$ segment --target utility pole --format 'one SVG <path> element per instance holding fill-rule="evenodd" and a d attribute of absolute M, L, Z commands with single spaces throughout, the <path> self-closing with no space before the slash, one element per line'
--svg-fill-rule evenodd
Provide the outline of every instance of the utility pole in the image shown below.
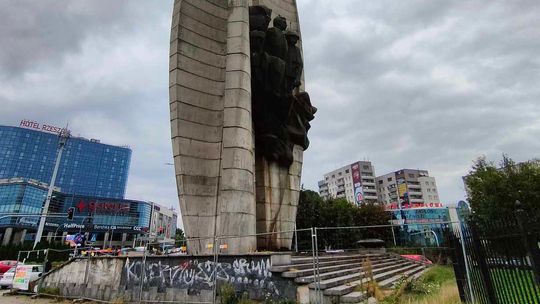
<path fill-rule="evenodd" d="M 41 215 L 38 228 L 36 235 L 35 240 L 33 247 L 35 250 L 36 245 L 40 242 L 43 232 L 50 203 L 52 196 L 54 186 L 62 155 L 65 146 L 69 137 L 70 137 L 70 133 L 67 128 L 62 130 L 59 134 L 59 140 L 55 165 L 51 180 L 49 184 L 48 192 Z"/>

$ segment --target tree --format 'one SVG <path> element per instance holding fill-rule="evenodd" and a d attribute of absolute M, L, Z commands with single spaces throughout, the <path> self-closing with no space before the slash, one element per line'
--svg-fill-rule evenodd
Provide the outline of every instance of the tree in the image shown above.
<path fill-rule="evenodd" d="M 296 221 L 297 229 L 301 229 L 315 227 L 348 227 L 378 225 L 384 225 L 389 223 L 390 215 L 385 211 L 383 206 L 371 203 L 364 204 L 359 207 L 342 198 L 323 200 L 318 193 L 310 190 L 301 190 Z M 318 230 L 319 242 L 319 246 L 335 248 L 351 248 L 355 246 L 355 242 L 364 238 L 384 238 L 392 232 L 387 228 L 357 228 L 355 229 L 324 229 Z M 299 241 L 300 245 L 309 245 L 311 241 L 308 234 L 299 232 Z"/>
<path fill-rule="evenodd" d="M 536 160 L 516 164 L 512 159 L 504 155 L 499 167 L 496 167 L 493 162 L 489 162 L 483 157 L 476 160 L 471 171 L 465 180 L 468 190 L 468 199 L 475 215 L 486 220 L 496 220 L 509 214 L 515 210 L 515 201 L 518 200 L 522 203 L 522 207 L 532 216 L 540 216 L 540 162 Z"/>
<path fill-rule="evenodd" d="M 185 240 L 185 236 L 183 230 L 181 228 L 177 228 L 176 230 L 175 239 L 175 243 L 177 243 L 181 241 Z"/>
<path fill-rule="evenodd" d="M 315 227 L 320 223 L 321 219 L 320 213 L 323 204 L 323 200 L 317 192 L 310 190 L 300 190 L 299 203 L 297 208 L 297 212 L 296 223 L 297 229 L 301 229 Z"/>

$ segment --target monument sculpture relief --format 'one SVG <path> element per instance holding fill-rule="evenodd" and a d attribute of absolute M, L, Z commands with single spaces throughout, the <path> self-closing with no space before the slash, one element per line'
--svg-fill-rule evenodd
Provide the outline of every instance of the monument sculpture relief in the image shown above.
<path fill-rule="evenodd" d="M 246 253 L 258 250 L 289 250 L 291 246 L 299 193 L 303 151 L 310 145 L 306 134 L 316 111 L 302 85 L 303 66 L 300 31 L 295 0 L 176 0 L 173 11 L 170 60 L 170 92 L 171 132 L 179 199 L 185 231 L 188 238 L 199 238 L 188 243 L 189 253 L 213 253 L 213 236 L 224 237 L 218 242 L 227 244 L 227 253 Z"/>

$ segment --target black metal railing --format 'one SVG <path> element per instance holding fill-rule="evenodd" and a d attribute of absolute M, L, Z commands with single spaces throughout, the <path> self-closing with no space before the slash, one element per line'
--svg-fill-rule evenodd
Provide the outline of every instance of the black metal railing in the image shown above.
<path fill-rule="evenodd" d="M 461 231 L 455 231 L 454 245 L 456 257 L 454 267 L 460 295 L 464 302 L 488 304 L 540 303 L 540 250 L 538 244 L 540 240 L 540 221 L 535 217 L 530 216 L 520 207 L 515 212 L 495 221 L 488 221 L 476 218 L 469 219 L 461 223 Z M 465 255 L 460 253 L 460 246 L 464 249 Z M 459 238 L 460 232 L 464 238 Z"/>

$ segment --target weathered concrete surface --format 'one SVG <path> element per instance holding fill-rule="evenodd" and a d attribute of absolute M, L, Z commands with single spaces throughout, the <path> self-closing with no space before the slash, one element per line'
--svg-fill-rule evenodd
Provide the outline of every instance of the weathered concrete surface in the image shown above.
<path fill-rule="evenodd" d="M 303 157 L 303 149 L 295 144 L 293 153 L 294 159 L 293 163 L 288 169 L 279 167 L 275 164 L 269 163 L 261 157 L 256 157 L 256 193 L 257 215 L 257 233 L 261 234 L 257 240 L 258 250 L 284 250 L 291 249 L 293 233 L 295 226 L 297 207 L 301 185 L 301 173 Z M 281 16 L 287 18 L 288 30 L 296 31 L 301 36 L 297 44 L 302 51 L 302 42 L 296 0 L 252 0 L 252 5 L 264 5 L 272 9 L 272 17 Z M 305 91 L 303 76 L 300 91 Z"/>
<path fill-rule="evenodd" d="M 231 256 L 219 256 L 218 262 L 214 263 L 214 256 L 180 256 L 176 257 L 160 256 L 152 256 L 145 259 L 141 257 L 129 257 L 78 259 L 47 275 L 43 279 L 42 286 L 58 288 L 62 296 L 83 297 L 106 301 L 113 301 L 121 299 L 128 301 L 137 301 L 141 298 L 148 301 L 164 301 L 169 300 L 198 302 L 203 301 L 212 301 L 213 297 L 214 282 L 218 287 L 226 283 L 233 286 L 237 292 L 246 294 L 252 299 L 264 299 L 268 297 L 278 299 L 286 298 L 294 300 L 296 296 L 296 286 L 292 280 L 286 279 L 277 274 L 273 274 L 270 270 L 273 265 L 289 264 L 291 260 L 290 255 L 267 255 L 257 254 L 253 255 Z"/>
<path fill-rule="evenodd" d="M 252 134 L 249 56 L 248 21 L 248 1 L 206 0 L 176 0 L 174 4 L 171 34 L 170 67 L 170 111 L 172 140 L 180 207 L 186 234 L 189 238 L 203 238 L 199 241 L 187 243 L 190 253 L 212 253 L 213 236 L 235 236 L 252 234 L 252 236 L 226 240 L 228 253 L 248 253 L 256 250 L 255 227 L 254 147 Z"/>
<path fill-rule="evenodd" d="M 186 236 L 201 239 L 188 242 L 188 251 L 193 254 L 213 253 L 213 236 L 234 236 L 220 241 L 227 244 L 227 253 L 236 254 L 252 252 L 258 249 L 255 234 L 293 229 L 300 181 L 302 150 L 295 148 L 295 162 L 289 169 L 273 168 L 272 164 L 266 165 L 263 160 L 258 161 L 256 170 L 253 125 L 251 118 L 251 79 L 249 33 L 249 5 L 265 5 L 273 9 L 273 16 L 280 15 L 286 17 L 290 28 L 300 33 L 296 3 L 291 0 L 175 0 L 173 11 L 171 31 L 169 78 L 171 134 L 179 199 Z M 260 249 L 291 248 L 292 233 L 259 239 Z"/>

